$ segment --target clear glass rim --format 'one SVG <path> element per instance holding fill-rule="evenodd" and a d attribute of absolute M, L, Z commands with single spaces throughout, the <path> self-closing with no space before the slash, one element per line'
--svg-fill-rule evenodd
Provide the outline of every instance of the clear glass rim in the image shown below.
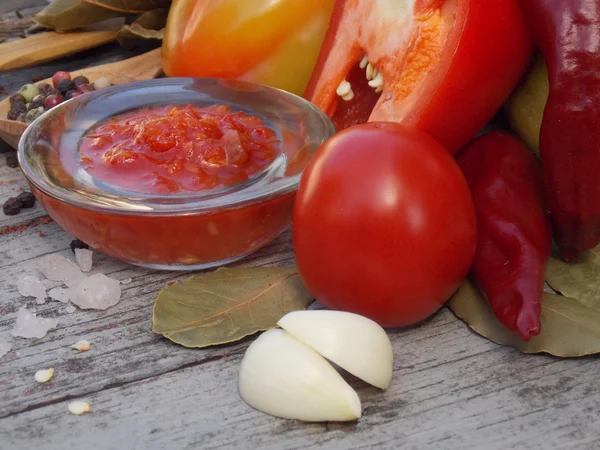
<path fill-rule="evenodd" d="M 109 214 L 130 215 L 184 215 L 211 212 L 260 203 L 288 194 L 296 190 L 304 167 L 297 173 L 289 176 L 276 176 L 274 167 L 269 167 L 257 177 L 229 187 L 206 191 L 171 195 L 153 195 L 126 191 L 126 195 L 115 195 L 101 191 L 97 192 L 87 192 L 56 188 L 43 176 L 29 164 L 27 152 L 28 143 L 43 125 L 51 124 L 55 117 L 66 108 L 74 108 L 84 102 L 88 103 L 100 97 L 105 97 L 144 88 L 178 86 L 202 83 L 233 84 L 251 89 L 259 89 L 269 95 L 283 97 L 297 106 L 320 125 L 322 132 L 321 141 L 323 142 L 335 133 L 335 127 L 325 113 L 305 99 L 294 94 L 279 89 L 243 81 L 208 78 L 162 78 L 112 86 L 71 99 L 45 112 L 27 127 L 19 142 L 18 149 L 18 157 L 21 169 L 30 184 L 42 193 L 61 202 L 80 208 Z M 247 105 L 239 105 L 243 108 L 252 109 Z M 147 102 L 150 107 L 154 102 Z"/>

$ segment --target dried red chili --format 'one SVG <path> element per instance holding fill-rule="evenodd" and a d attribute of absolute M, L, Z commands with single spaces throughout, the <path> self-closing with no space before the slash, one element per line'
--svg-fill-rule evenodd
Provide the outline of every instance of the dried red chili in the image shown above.
<path fill-rule="evenodd" d="M 563 259 L 567 261 L 575 260 L 580 253 L 596 246 L 600 241 L 600 184 L 598 180 L 598 168 L 600 164 L 600 154 L 598 147 L 597 131 L 600 124 L 600 14 L 600 1 L 580 0 L 520 0 L 520 5 L 533 36 L 547 63 L 549 78 L 549 96 L 544 112 L 540 138 L 540 152 L 546 188 L 546 195 L 554 229 L 554 238 Z"/>
<path fill-rule="evenodd" d="M 473 196 L 477 218 L 478 232 L 478 242 L 472 274 L 489 302 L 495 314 L 507 329 L 517 333 L 524 340 L 529 340 L 531 336 L 539 334 L 541 326 L 540 321 L 541 299 L 543 291 L 545 266 L 549 258 L 551 249 L 551 229 L 544 203 L 542 174 L 538 162 L 528 148 L 514 137 L 500 132 L 492 132 L 477 139 L 459 155 L 458 162 L 469 184 Z"/>

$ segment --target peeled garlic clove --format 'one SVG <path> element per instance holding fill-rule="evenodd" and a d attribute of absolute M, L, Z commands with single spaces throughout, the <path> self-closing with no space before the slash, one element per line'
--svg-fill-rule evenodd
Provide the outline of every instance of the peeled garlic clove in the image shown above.
<path fill-rule="evenodd" d="M 293 337 L 284 330 L 274 329 L 264 333 L 249 346 L 241 364 L 239 379 L 239 391 L 244 401 L 256 409 L 278 417 L 308 421 L 349 421 L 358 419 L 361 415 L 361 403 L 357 394 L 325 359 L 313 350 Z"/>
<path fill-rule="evenodd" d="M 393 352 L 390 340 L 383 328 L 373 321 L 363 316 L 347 312 L 324 310 L 290 312 L 279 320 L 278 325 L 290 334 L 348 372 L 368 383 L 382 389 L 386 389 L 391 381 L 393 369 Z"/>

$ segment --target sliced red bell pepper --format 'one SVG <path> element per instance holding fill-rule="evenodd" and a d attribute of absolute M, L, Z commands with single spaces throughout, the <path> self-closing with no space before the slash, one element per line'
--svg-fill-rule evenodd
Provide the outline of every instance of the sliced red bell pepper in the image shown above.
<path fill-rule="evenodd" d="M 327 34 L 305 96 L 332 117 L 338 129 L 368 121 L 392 121 L 414 126 L 430 134 L 453 153 L 466 144 L 493 116 L 516 85 L 530 61 L 533 45 L 516 0 L 337 0 Z"/>

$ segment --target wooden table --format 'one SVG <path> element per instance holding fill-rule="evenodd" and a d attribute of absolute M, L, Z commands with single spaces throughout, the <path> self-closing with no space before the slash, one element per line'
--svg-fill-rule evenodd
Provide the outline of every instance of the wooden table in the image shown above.
<path fill-rule="evenodd" d="M 191 350 L 176 345 L 151 332 L 151 310 L 158 291 L 169 282 L 186 278 L 190 274 L 143 270 L 96 253 L 94 270 L 119 279 L 132 278 L 134 282 L 123 286 L 123 297 L 119 304 L 103 312 L 78 310 L 68 315 L 63 304 L 52 300 L 40 306 L 18 294 L 15 284 L 19 276 L 35 270 L 37 258 L 56 251 L 69 256 L 72 237 L 55 223 L 38 223 L 45 211 L 38 207 L 9 218 L 0 212 L 0 227 L 27 225 L 21 230 L 0 235 L 0 336 L 8 336 L 22 304 L 35 309 L 40 316 L 59 318 L 59 326 L 42 339 L 12 338 L 12 351 L 0 359 L 0 449 L 212 449 L 216 448 L 263 449 L 337 448 L 418 449 L 599 449 L 600 432 L 600 361 L 597 357 L 563 360 L 544 355 L 526 356 L 513 349 L 499 346 L 475 334 L 445 308 L 428 321 L 413 328 L 389 332 L 395 352 L 394 377 L 390 389 L 384 392 L 353 381 L 363 402 L 364 416 L 355 424 L 310 424 L 274 418 L 255 411 L 241 401 L 237 391 L 237 373 L 248 342 L 202 350 Z M 117 46 L 109 45 L 83 55 L 38 67 L 0 74 L 0 84 L 8 94 L 34 78 L 50 76 L 56 69 L 68 70 L 132 56 Z M 294 264 L 289 231 L 240 265 L 246 266 Z M 0 203 L 27 186 L 18 169 L 10 169 L 4 164 L 7 153 L 0 153 Z M 90 402 L 94 412 L 83 416 L 70 415 L 66 405 L 75 398 Z M 37 369 L 55 367 L 55 378 L 47 384 L 37 384 L 33 377 Z M 94 343 L 90 352 L 78 353 L 69 347 L 82 338 Z"/>

